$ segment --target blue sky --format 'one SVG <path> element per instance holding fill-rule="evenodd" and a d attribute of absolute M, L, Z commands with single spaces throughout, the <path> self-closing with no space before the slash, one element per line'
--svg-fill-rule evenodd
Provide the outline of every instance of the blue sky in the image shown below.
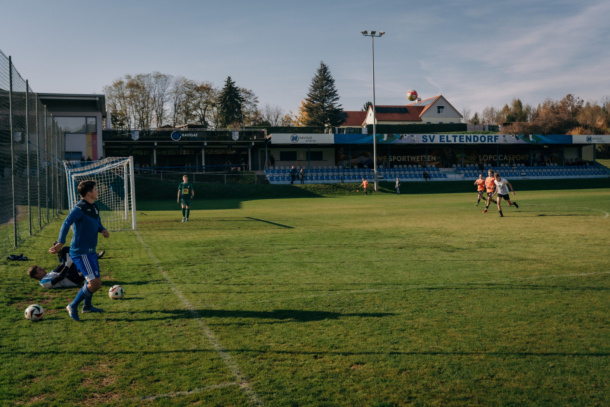
<path fill-rule="evenodd" d="M 36 92 L 83 93 L 102 93 L 103 87 L 126 74 L 160 72 L 199 81 L 208 81 L 220 88 L 229 75 L 238 86 L 250 89 L 259 97 L 261 107 L 267 104 L 295 112 L 322 60 L 330 67 L 344 110 L 359 110 L 371 98 L 371 39 L 360 34 L 362 30 L 386 31 L 386 35 L 375 42 L 376 104 L 406 104 L 406 90 L 414 89 L 424 98 L 442 94 L 459 110 L 481 111 L 486 106 L 501 107 L 516 97 L 534 106 L 548 98 L 558 100 L 570 92 L 587 101 L 599 101 L 610 96 L 610 0 L 514 0 L 503 2 L 466 0 L 438 1 L 385 0 L 236 1 L 78 0 L 0 0 L 0 50 L 11 56 L 17 69 Z"/>

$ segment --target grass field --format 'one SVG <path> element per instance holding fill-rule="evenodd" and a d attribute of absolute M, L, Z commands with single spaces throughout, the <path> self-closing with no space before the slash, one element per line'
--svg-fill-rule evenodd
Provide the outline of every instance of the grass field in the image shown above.
<path fill-rule="evenodd" d="M 610 189 L 524 191 L 517 189 L 518 209 L 505 207 L 503 219 L 492 206 L 487 214 L 474 205 L 476 194 L 359 194 L 268 199 L 194 200 L 190 223 L 180 223 L 181 215 L 173 201 L 140 201 L 137 232 L 116 232 L 97 246 L 108 253 L 100 262 L 105 287 L 94 296 L 94 304 L 107 310 L 102 314 L 83 314 L 80 324 L 69 319 L 65 309 L 77 290 L 43 290 L 24 274 L 30 263 L 2 261 L 0 295 L 0 405 L 31 405 L 372 406 L 437 405 L 608 405 L 610 401 Z M 58 234 L 59 222 L 47 227 L 18 250 L 37 263 L 51 268 L 57 260 L 46 251 Z M 41 303 L 47 312 L 42 322 L 32 323 L 23 319 L 23 310 L 30 303 Z M 113 284 L 123 285 L 127 294 L 125 300 L 111 301 L 105 293 Z"/>

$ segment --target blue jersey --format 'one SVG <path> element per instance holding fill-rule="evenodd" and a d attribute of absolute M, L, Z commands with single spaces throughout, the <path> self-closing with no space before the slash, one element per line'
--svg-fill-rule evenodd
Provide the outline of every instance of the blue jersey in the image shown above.
<path fill-rule="evenodd" d="M 69 214 L 64 222 L 60 231 L 58 241 L 64 243 L 70 228 L 73 224 L 73 235 L 70 247 L 70 256 L 73 258 L 80 255 L 96 253 L 98 234 L 104 230 L 99 214 L 99 211 L 95 203 L 91 204 L 82 198 L 75 206 Z"/>

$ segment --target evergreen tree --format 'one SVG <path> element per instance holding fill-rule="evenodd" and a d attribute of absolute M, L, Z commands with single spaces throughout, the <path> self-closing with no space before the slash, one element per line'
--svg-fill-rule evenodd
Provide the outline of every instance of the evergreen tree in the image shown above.
<path fill-rule="evenodd" d="M 339 98 L 338 93 L 335 87 L 334 80 L 331 75 L 328 66 L 321 62 L 316 74 L 313 79 L 303 107 L 307 118 L 306 126 L 318 126 L 331 127 L 340 125 L 343 121 L 342 115 L 342 107 L 338 102 Z"/>
<path fill-rule="evenodd" d="M 232 80 L 230 76 L 229 76 L 226 81 L 224 88 L 222 89 L 218 99 L 218 109 L 219 123 L 220 127 L 240 126 L 242 122 L 242 111 L 243 99 L 239 89 Z"/>

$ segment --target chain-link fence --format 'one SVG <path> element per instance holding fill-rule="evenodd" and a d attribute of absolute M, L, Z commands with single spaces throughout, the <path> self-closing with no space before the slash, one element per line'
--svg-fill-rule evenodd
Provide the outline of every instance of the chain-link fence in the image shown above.
<path fill-rule="evenodd" d="M 12 64 L 12 60 L 0 50 L 0 255 L 7 254 L 58 216 L 64 205 L 65 178 L 61 161 L 65 150 L 64 139 L 56 122 L 29 86 L 28 81 L 23 79 Z"/>

